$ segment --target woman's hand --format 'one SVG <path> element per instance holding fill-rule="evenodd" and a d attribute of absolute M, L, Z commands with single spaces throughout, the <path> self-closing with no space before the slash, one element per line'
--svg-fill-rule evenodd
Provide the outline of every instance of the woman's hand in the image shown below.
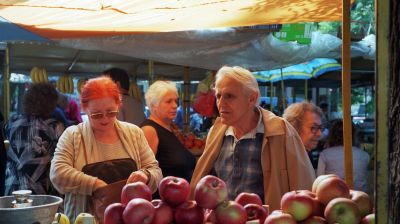
<path fill-rule="evenodd" d="M 127 183 L 131 183 L 140 181 L 141 182 L 145 183 L 146 185 L 148 182 L 149 178 L 144 171 L 140 170 L 138 171 L 132 172 L 127 181 Z"/>
<path fill-rule="evenodd" d="M 97 179 L 95 183 L 93 191 L 97 191 L 96 190 L 107 185 L 103 180 L 99 179 Z"/>

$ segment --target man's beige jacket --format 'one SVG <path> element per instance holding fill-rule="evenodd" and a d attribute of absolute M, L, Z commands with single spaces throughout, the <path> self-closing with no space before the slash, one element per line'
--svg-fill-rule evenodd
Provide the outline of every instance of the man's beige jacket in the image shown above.
<path fill-rule="evenodd" d="M 315 172 L 301 140 L 295 129 L 284 119 L 275 115 L 267 110 L 260 109 L 262 112 L 264 128 L 264 137 L 262 145 L 261 159 L 261 163 L 264 179 L 263 177 L 265 199 L 264 203 L 270 206 L 270 211 L 280 209 L 280 201 L 283 194 L 289 191 L 306 189 L 311 190 L 312 184 L 315 178 Z M 228 126 L 221 123 L 219 117 L 215 122 L 208 135 L 204 152 L 198 161 L 191 181 L 191 198 L 194 199 L 194 190 L 196 185 L 202 177 L 208 175 L 212 169 L 214 163 L 219 155 L 223 139 Z"/>

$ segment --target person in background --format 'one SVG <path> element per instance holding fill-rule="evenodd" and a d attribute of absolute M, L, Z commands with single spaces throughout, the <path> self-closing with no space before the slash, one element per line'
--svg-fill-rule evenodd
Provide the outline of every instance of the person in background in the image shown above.
<path fill-rule="evenodd" d="M 70 120 L 66 117 L 66 115 L 65 111 L 68 106 L 68 97 L 65 95 L 59 92 L 58 93 L 58 99 L 56 108 L 52 115 L 55 119 L 63 123 L 65 128 L 66 128 L 74 124 L 74 122 Z"/>
<path fill-rule="evenodd" d="M 323 133 L 324 129 L 323 120 L 323 113 L 319 107 L 314 104 L 310 102 L 301 102 L 297 103 L 290 104 L 285 110 L 282 116 L 284 118 L 294 127 L 299 134 L 307 152 L 314 169 L 316 169 L 318 164 L 319 153 L 322 148 L 318 148 L 318 147 L 323 139 Z"/>
<path fill-rule="evenodd" d="M 13 191 L 24 189 L 31 190 L 33 194 L 48 194 L 59 195 L 50 182 L 49 176 L 50 162 L 53 157 L 57 142 L 63 130 L 63 125 L 51 116 L 55 109 L 57 104 L 58 94 L 56 89 L 50 83 L 38 83 L 30 86 L 24 96 L 23 103 L 23 113 L 11 117 L 5 127 L 6 138 L 10 143 L 7 152 L 7 158 L 5 188 L 5 195 L 11 195 Z"/>
<path fill-rule="evenodd" d="M 288 106 L 285 110 L 282 116 L 284 118 L 294 127 L 300 136 L 306 150 L 309 151 L 313 150 L 317 145 L 322 135 L 322 132 L 324 128 L 323 123 L 323 114 L 320 108 L 314 104 L 310 102 L 301 102 L 297 103 L 294 103 Z"/>
<path fill-rule="evenodd" d="M 118 68 L 110 68 L 102 73 L 111 77 L 114 82 L 116 82 L 119 87 L 122 94 L 122 106 L 120 112 L 117 116 L 118 120 L 125 121 L 136 125 L 140 125 L 145 118 L 144 112 L 144 108 L 142 103 L 128 94 L 129 88 L 129 77 L 126 71 L 122 69 Z"/>
<path fill-rule="evenodd" d="M 331 174 L 335 174 L 344 179 L 344 162 L 343 121 L 341 120 L 335 120 L 332 124 L 327 141 L 328 148 L 325 149 L 320 153 L 319 158 L 317 171 L 317 175 Z M 353 145 L 352 149 L 353 161 L 354 187 L 355 190 L 359 190 L 367 192 L 367 169 L 369 162 L 370 158 L 368 153 L 359 148 L 355 146 L 356 140 L 356 132 L 354 124 L 352 124 L 352 141 Z"/>
<path fill-rule="evenodd" d="M 58 191 L 65 195 L 64 204 L 65 214 L 73 221 L 79 213 L 91 211 L 86 201 L 97 189 L 105 187 L 109 184 L 127 179 L 128 183 L 140 181 L 146 183 L 154 192 L 157 188 L 158 184 L 162 177 L 162 173 L 141 129 L 135 125 L 125 122 L 120 122 L 116 118 L 121 105 L 121 96 L 118 86 L 109 77 L 103 76 L 93 79 L 89 79 L 82 89 L 80 97 L 82 110 L 88 114 L 89 120 L 67 128 L 60 138 L 52 162 L 51 160 L 50 179 Z M 93 172 L 84 169 L 95 166 L 99 168 Z M 120 175 L 122 179 L 115 179 L 115 175 Z"/>
<path fill-rule="evenodd" d="M 140 125 L 149 144 L 155 155 L 164 176 L 175 176 L 183 178 L 190 182 L 196 161 L 194 156 L 184 146 L 175 135 L 172 128 L 173 121 L 177 113 L 177 108 L 178 94 L 177 89 L 174 83 L 169 81 L 155 81 L 149 88 L 145 95 L 146 104 L 150 110 L 150 116 Z"/>
<path fill-rule="evenodd" d="M 69 99 L 68 102 L 68 106 L 64 111 L 67 118 L 76 124 L 78 124 L 82 122 L 82 118 L 81 116 L 79 107 L 77 103 L 74 99 Z"/>
<path fill-rule="evenodd" d="M 204 151 L 197 163 L 191 182 L 191 198 L 193 198 L 194 189 L 199 180 L 206 175 L 214 175 L 225 181 L 228 188 L 228 198 L 233 201 L 240 192 L 252 192 L 257 194 L 263 199 L 264 203 L 269 205 L 271 210 L 279 209 L 281 198 L 286 192 L 298 189 L 310 189 L 315 178 L 315 174 L 300 138 L 295 129 L 285 120 L 258 106 L 260 94 L 258 84 L 251 72 L 239 66 L 230 67 L 225 65 L 216 74 L 215 91 L 219 115 L 208 134 Z"/>

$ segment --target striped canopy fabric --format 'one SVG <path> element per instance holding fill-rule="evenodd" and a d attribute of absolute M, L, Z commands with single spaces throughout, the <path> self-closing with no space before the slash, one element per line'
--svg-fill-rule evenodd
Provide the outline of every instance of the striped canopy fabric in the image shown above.
<path fill-rule="evenodd" d="M 321 75 L 327 72 L 341 70 L 341 64 L 338 63 L 336 59 L 330 58 L 316 58 L 309 61 L 303 63 L 290 66 L 278 69 L 269 70 L 263 71 L 253 72 L 254 75 L 259 82 L 275 82 L 283 80 L 301 79 L 305 79 L 316 78 Z"/>
<path fill-rule="evenodd" d="M 114 0 L 28 0 L 8 0 L 0 2 L 0 14 L 3 18 L 45 38 L 66 38 L 73 37 L 106 36 L 141 33 L 164 32 L 233 27 L 304 22 L 337 21 L 341 19 L 342 0 L 234 0 L 226 1 L 204 0 L 132 0 L 128 1 Z"/>

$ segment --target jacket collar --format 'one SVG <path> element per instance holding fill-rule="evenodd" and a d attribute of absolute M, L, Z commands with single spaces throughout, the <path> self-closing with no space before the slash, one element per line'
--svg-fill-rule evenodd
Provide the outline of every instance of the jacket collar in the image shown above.
<path fill-rule="evenodd" d="M 264 126 L 264 137 L 268 137 L 272 136 L 281 135 L 285 134 L 285 127 L 281 124 L 283 124 L 280 117 L 269 111 L 261 108 L 259 108 L 261 112 Z M 220 131 L 224 133 L 225 133 L 228 128 L 228 126 L 224 124 L 222 124 L 219 117 L 218 117 L 215 123 L 220 123 L 222 127 L 218 130 Z"/>

